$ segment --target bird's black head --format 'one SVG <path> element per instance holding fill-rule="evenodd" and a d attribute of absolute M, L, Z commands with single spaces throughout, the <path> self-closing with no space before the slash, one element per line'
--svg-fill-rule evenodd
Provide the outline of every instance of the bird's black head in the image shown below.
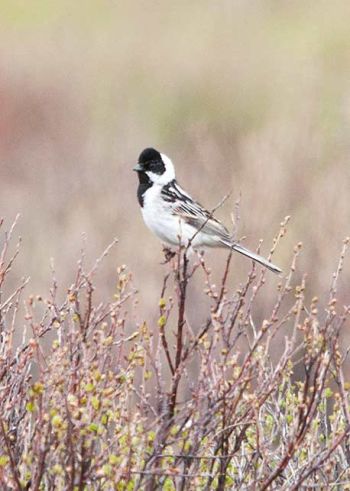
<path fill-rule="evenodd" d="M 140 184 L 145 185 L 149 187 L 155 184 L 163 186 L 175 179 L 175 172 L 174 167 L 170 159 L 166 155 L 159 152 L 153 148 L 146 148 L 141 153 L 138 159 L 138 162 L 134 169 L 138 174 Z"/>
<path fill-rule="evenodd" d="M 145 148 L 141 153 L 138 159 L 138 163 L 134 170 L 140 173 L 151 172 L 155 174 L 159 175 L 163 174 L 166 170 L 165 163 L 164 163 L 161 155 L 158 151 L 153 148 Z"/>

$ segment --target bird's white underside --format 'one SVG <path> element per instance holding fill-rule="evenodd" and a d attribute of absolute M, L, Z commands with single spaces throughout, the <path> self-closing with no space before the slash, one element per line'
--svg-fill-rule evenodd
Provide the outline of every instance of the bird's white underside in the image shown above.
<path fill-rule="evenodd" d="M 193 239 L 191 243 L 193 247 L 225 247 L 215 235 L 210 236 L 199 231 L 197 234 L 197 229 L 186 222 L 177 215 L 170 213 L 169 204 L 159 197 L 163 186 L 158 184 L 154 184 L 146 193 L 144 199 L 144 205 L 141 211 L 146 225 L 163 241 L 172 245 L 187 245 L 189 240 Z"/>

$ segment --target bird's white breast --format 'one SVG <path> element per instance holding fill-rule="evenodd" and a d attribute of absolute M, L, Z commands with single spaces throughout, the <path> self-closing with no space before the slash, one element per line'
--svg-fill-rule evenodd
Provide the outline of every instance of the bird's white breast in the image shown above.
<path fill-rule="evenodd" d="M 175 245 L 179 245 L 179 237 L 181 237 L 181 242 L 185 243 L 195 234 L 195 229 L 191 226 L 187 224 L 177 216 L 172 213 L 172 203 L 163 200 L 161 193 L 162 186 L 160 186 L 155 184 L 147 190 L 144 196 L 144 203 L 142 209 L 142 214 L 146 225 L 163 241 Z"/>

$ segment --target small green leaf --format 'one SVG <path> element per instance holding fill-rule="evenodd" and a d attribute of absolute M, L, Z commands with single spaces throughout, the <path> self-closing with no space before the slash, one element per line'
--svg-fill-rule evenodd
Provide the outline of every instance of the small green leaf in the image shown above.
<path fill-rule="evenodd" d="M 34 412 L 35 408 L 35 406 L 33 402 L 32 401 L 28 401 L 30 402 L 27 402 L 26 406 L 26 410 L 29 412 Z"/>
<path fill-rule="evenodd" d="M 327 388 L 326 387 L 324 391 L 324 395 L 327 399 L 328 398 L 332 397 L 333 393 L 332 389 L 328 387 Z"/>
<path fill-rule="evenodd" d="M 57 414 L 52 417 L 51 422 L 53 427 L 58 428 L 61 426 L 63 421 L 60 415 Z"/>
<path fill-rule="evenodd" d="M 112 472 L 112 468 L 110 464 L 104 464 L 102 468 L 102 471 L 105 476 L 111 476 Z"/>
<path fill-rule="evenodd" d="M 85 391 L 88 392 L 88 393 L 93 391 L 95 387 L 92 383 L 89 383 L 85 384 Z"/>
<path fill-rule="evenodd" d="M 2 467 L 6 466 L 9 461 L 9 457 L 6 455 L 0 455 L 0 467 Z"/>
<path fill-rule="evenodd" d="M 96 411 L 98 410 L 100 406 L 100 402 L 98 398 L 94 396 L 93 398 L 92 396 L 91 402 L 92 406 Z"/>
<path fill-rule="evenodd" d="M 115 454 L 111 454 L 109 457 L 109 462 L 111 465 L 115 465 L 119 463 L 120 461 L 120 457 L 116 456 Z"/>
<path fill-rule="evenodd" d="M 94 423 L 90 423 L 90 426 L 89 424 L 88 429 L 92 432 L 93 432 L 97 433 L 99 428 L 98 424 Z"/>

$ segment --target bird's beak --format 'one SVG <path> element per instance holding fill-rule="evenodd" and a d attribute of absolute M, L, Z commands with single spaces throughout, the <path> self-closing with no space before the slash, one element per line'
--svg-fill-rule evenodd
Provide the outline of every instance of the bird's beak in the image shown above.
<path fill-rule="evenodd" d="M 143 170 L 143 168 L 138 162 L 135 167 L 134 166 L 133 171 L 138 172 L 144 171 Z"/>

